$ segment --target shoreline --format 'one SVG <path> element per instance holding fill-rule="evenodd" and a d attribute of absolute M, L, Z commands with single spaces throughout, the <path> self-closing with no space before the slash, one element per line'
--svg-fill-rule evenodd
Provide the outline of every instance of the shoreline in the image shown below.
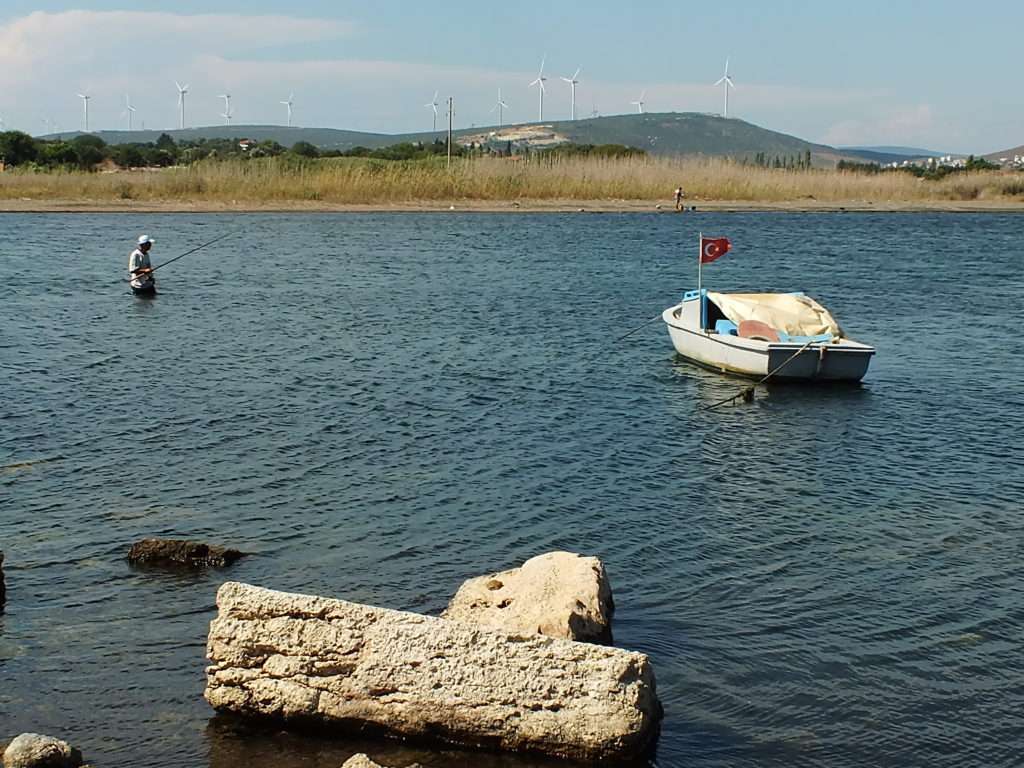
<path fill-rule="evenodd" d="M 305 200 L 264 202 L 242 201 L 215 202 L 151 201 L 142 202 L 20 198 L 0 200 L 0 213 L 374 213 L 476 212 L 481 213 L 675 213 L 671 201 L 647 200 L 521 200 L 517 201 L 461 200 L 446 202 L 432 201 L 409 201 L 394 203 L 329 203 Z M 783 212 L 806 213 L 816 212 L 955 213 L 987 212 L 1012 213 L 1024 212 L 1024 200 L 1017 202 L 978 200 L 970 201 L 920 201 L 906 202 L 853 200 L 833 201 L 796 200 L 768 202 L 715 200 L 690 200 L 697 210 L 688 213 L 715 212 Z"/>

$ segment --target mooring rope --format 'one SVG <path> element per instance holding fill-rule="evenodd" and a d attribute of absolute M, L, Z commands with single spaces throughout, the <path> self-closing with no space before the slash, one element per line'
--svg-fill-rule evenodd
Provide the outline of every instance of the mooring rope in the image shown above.
<path fill-rule="evenodd" d="M 700 410 L 709 410 L 714 409 L 731 402 L 741 399 L 745 402 L 753 402 L 756 387 L 765 383 L 774 375 L 780 371 L 793 360 L 812 345 L 816 341 L 813 339 L 806 343 L 792 355 L 754 384 L 745 388 L 737 394 L 705 407 Z"/>

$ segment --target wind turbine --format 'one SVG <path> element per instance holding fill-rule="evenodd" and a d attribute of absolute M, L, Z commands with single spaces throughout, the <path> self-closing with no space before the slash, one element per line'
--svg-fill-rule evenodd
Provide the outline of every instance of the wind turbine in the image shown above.
<path fill-rule="evenodd" d="M 644 107 L 645 103 L 644 98 L 647 90 L 643 90 L 638 100 L 631 102 L 630 103 L 638 108 L 638 114 L 644 114 Z"/>
<path fill-rule="evenodd" d="M 287 127 L 292 127 L 292 121 L 294 98 L 294 93 L 290 93 L 288 99 L 280 102 L 281 104 L 286 106 L 287 110 Z"/>
<path fill-rule="evenodd" d="M 84 112 L 83 133 L 89 133 L 89 101 L 92 97 L 90 95 L 78 93 L 78 97 L 82 99 Z"/>
<path fill-rule="evenodd" d="M 438 105 L 437 99 L 439 95 L 439 91 L 436 91 L 431 101 L 423 106 L 429 109 L 432 109 L 433 113 L 433 132 L 437 131 L 436 123 L 438 115 Z"/>
<path fill-rule="evenodd" d="M 534 84 L 539 86 L 539 116 L 538 121 L 543 123 L 543 106 L 546 78 L 543 73 L 546 56 L 542 58 L 542 60 L 539 73 L 537 78 L 529 84 L 531 88 Z"/>
<path fill-rule="evenodd" d="M 718 80 L 715 84 L 716 86 L 722 84 L 724 92 L 724 108 L 723 117 L 728 119 L 729 89 L 735 87 L 729 73 L 729 58 L 727 57 L 725 65 L 725 71 L 723 77 Z"/>
<path fill-rule="evenodd" d="M 183 86 L 176 81 L 175 84 L 176 85 L 179 93 L 178 104 L 180 112 L 179 123 L 179 128 L 184 130 L 185 124 L 185 96 L 188 92 L 188 86 L 187 84 Z"/>
<path fill-rule="evenodd" d="M 225 101 L 225 110 L 221 115 L 225 120 L 225 125 L 230 125 L 230 122 L 233 115 L 231 108 L 231 95 L 227 93 L 217 96 Z"/>
<path fill-rule="evenodd" d="M 130 103 L 130 96 L 126 94 L 125 99 L 126 108 L 121 117 L 127 117 L 129 131 L 133 130 L 133 117 L 136 110 Z"/>
<path fill-rule="evenodd" d="M 571 90 L 571 120 L 576 120 L 576 86 L 580 82 L 577 78 L 580 72 L 580 68 L 577 68 L 576 72 L 570 78 L 562 77 L 561 79 L 570 84 Z"/>
<path fill-rule="evenodd" d="M 493 113 L 496 109 L 498 113 L 498 127 L 500 130 L 503 126 L 503 109 L 507 109 L 508 105 L 502 100 L 500 87 L 498 90 L 498 98 L 496 103 L 489 113 Z"/>

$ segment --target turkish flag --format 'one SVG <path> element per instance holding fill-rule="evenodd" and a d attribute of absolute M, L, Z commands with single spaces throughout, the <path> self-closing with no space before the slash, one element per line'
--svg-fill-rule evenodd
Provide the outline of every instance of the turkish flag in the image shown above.
<path fill-rule="evenodd" d="M 703 264 L 711 263 L 728 252 L 731 247 L 731 243 L 728 238 L 709 238 L 701 237 L 701 246 L 700 263 Z"/>

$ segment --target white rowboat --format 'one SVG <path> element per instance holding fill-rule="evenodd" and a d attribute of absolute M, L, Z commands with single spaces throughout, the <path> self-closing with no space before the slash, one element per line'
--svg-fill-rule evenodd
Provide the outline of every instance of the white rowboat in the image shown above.
<path fill-rule="evenodd" d="M 703 290 L 687 292 L 680 303 L 665 310 L 662 314 L 677 354 L 702 366 L 725 373 L 761 378 L 773 372 L 772 380 L 855 382 L 863 377 L 875 352 L 874 347 L 846 338 L 828 311 L 814 300 L 801 294 L 722 294 Z"/>

